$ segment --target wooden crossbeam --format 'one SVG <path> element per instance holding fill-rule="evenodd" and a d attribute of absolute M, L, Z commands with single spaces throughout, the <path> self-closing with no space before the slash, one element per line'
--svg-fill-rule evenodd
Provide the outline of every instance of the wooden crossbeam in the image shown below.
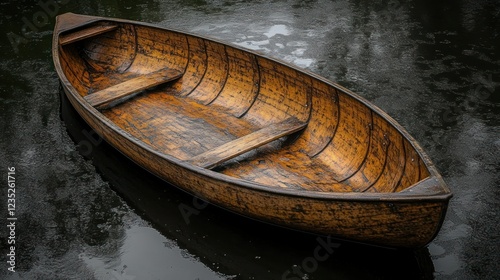
<path fill-rule="evenodd" d="M 71 33 L 62 35 L 60 36 L 59 41 L 60 45 L 64 45 L 95 36 L 114 30 L 118 28 L 118 25 L 97 25 Z"/>
<path fill-rule="evenodd" d="M 88 95 L 83 98 L 94 107 L 108 103 L 144 90 L 164 83 L 178 79 L 183 75 L 181 72 L 173 69 L 163 69 L 131 79 L 121 83 L 102 90 Z"/>
<path fill-rule="evenodd" d="M 301 130 L 308 124 L 303 122 L 293 117 L 278 123 L 273 124 L 252 133 L 224 144 L 216 148 L 203 153 L 196 156 L 187 161 L 188 162 L 194 165 L 209 169 L 211 169 L 224 162 L 242 154 L 285 136 Z"/>

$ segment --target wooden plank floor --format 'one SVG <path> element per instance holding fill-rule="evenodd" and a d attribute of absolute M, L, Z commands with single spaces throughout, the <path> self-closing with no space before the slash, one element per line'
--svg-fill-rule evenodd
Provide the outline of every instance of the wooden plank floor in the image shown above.
<path fill-rule="evenodd" d="M 214 168 L 218 172 L 234 177 L 273 187 L 335 192 L 391 191 L 399 189 L 399 184 L 407 185 L 407 180 L 399 166 L 405 166 L 405 170 L 418 170 L 421 162 L 411 160 L 416 157 L 407 151 L 403 151 L 396 145 L 387 145 L 379 134 L 383 133 L 381 120 L 377 117 L 372 118 L 374 131 L 363 134 L 360 140 L 368 145 L 367 151 L 363 150 L 365 161 L 353 164 L 358 167 L 346 177 L 343 166 L 349 163 L 341 150 L 336 149 L 324 156 L 312 156 L 308 154 L 308 141 L 299 140 L 290 145 L 274 140 L 301 129 L 305 123 L 293 121 L 260 126 L 244 118 L 235 117 L 230 111 L 217 105 L 204 105 L 191 98 L 168 93 L 159 89 L 150 92 L 146 95 L 141 95 L 102 112 L 106 117 L 136 138 L 160 152 L 205 168 Z M 397 131 L 383 130 L 396 142 L 402 142 L 402 138 L 392 135 Z M 384 168 L 372 173 L 369 164 L 382 164 Z M 399 159 L 393 163 L 384 164 L 388 157 Z M 335 137 L 336 143 L 343 143 L 343 137 Z"/>
<path fill-rule="evenodd" d="M 191 99 L 179 97 L 157 91 L 152 91 L 146 95 L 142 95 L 103 112 L 103 114 L 125 131 L 161 152 L 171 155 L 181 160 L 188 160 L 194 157 L 259 129 L 258 127 L 244 120 L 239 119 L 214 107 L 209 107 L 202 105 Z"/>
<path fill-rule="evenodd" d="M 250 123 L 246 120 L 238 118 L 216 106 L 205 106 L 189 98 L 176 96 L 158 91 L 153 91 L 146 95 L 142 95 L 103 112 L 103 114 L 125 131 L 159 151 L 173 156 L 181 160 L 189 161 L 200 155 L 217 149 L 232 141 L 237 141 L 243 137 L 257 132 L 262 128 Z M 218 167 L 216 171 L 235 177 L 279 188 L 287 188 L 347 192 L 353 189 L 346 184 L 335 180 L 338 174 L 333 174 L 331 168 L 325 164 L 319 159 L 310 157 L 298 147 L 292 146 L 282 147 L 282 143 L 275 141 L 259 147 L 256 152 L 244 154 L 235 161 L 226 163 L 222 167 Z M 302 162 L 300 168 L 289 162 Z M 293 124 L 294 129 L 300 129 L 303 125 Z M 310 172 L 303 171 L 310 168 Z"/>

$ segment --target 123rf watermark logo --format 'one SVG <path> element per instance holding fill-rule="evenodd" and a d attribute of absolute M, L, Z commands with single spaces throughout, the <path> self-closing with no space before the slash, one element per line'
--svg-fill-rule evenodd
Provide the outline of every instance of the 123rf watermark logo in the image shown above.
<path fill-rule="evenodd" d="M 16 213 L 16 167 L 9 167 L 7 171 L 7 224 L 8 232 L 7 239 L 8 249 L 7 258 L 8 270 L 15 273 L 16 261 L 16 224 L 17 220 Z"/>

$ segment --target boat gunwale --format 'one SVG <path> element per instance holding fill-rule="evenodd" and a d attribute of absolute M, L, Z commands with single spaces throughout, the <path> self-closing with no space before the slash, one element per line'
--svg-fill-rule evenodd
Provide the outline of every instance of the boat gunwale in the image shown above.
<path fill-rule="evenodd" d="M 64 89 L 66 93 L 70 93 L 77 102 L 84 108 L 97 120 L 113 131 L 120 134 L 142 149 L 173 164 L 199 174 L 213 179 L 247 188 L 252 190 L 281 195 L 324 200 L 354 201 L 389 202 L 405 202 L 442 201 L 447 202 L 453 195 L 437 170 L 435 166 L 416 140 L 396 121 L 380 108 L 363 97 L 311 71 L 273 57 L 226 42 L 213 38 L 184 31 L 159 26 L 154 24 L 123 19 L 83 15 L 70 13 L 57 16 L 52 42 L 53 42 L 52 53 L 55 67 Z M 395 128 L 413 147 L 429 172 L 429 176 L 398 192 L 381 192 L 377 193 L 357 192 L 330 192 L 290 189 L 279 188 L 256 183 L 246 180 L 230 176 L 193 165 L 161 152 L 141 141 L 119 127 L 86 101 L 76 90 L 66 77 L 61 66 L 59 52 L 59 37 L 62 33 L 101 21 L 106 22 L 112 22 L 142 26 L 193 37 L 231 47 L 251 54 L 261 59 L 265 59 L 285 66 L 328 85 L 340 91 L 366 106 L 373 112 L 377 114 Z M 88 19 L 66 28 L 60 28 L 60 16 L 74 16 Z M 415 189 L 415 193 L 410 192 Z"/>

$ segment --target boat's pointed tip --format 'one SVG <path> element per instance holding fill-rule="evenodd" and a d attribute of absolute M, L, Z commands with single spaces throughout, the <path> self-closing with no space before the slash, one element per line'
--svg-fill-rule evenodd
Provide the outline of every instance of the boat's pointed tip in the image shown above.
<path fill-rule="evenodd" d="M 427 178 L 410 187 L 404 190 L 399 193 L 418 195 L 430 197 L 438 197 L 446 201 L 450 199 L 453 195 L 451 191 L 442 179 L 438 176 L 434 176 Z"/>
<path fill-rule="evenodd" d="M 89 22 L 95 21 L 96 20 L 100 18 L 98 17 L 85 15 L 77 14 L 70 12 L 66 12 L 68 13 L 61 14 L 56 17 L 56 21 L 55 30 L 60 32 L 66 30 L 70 29 L 75 28 Z"/>

